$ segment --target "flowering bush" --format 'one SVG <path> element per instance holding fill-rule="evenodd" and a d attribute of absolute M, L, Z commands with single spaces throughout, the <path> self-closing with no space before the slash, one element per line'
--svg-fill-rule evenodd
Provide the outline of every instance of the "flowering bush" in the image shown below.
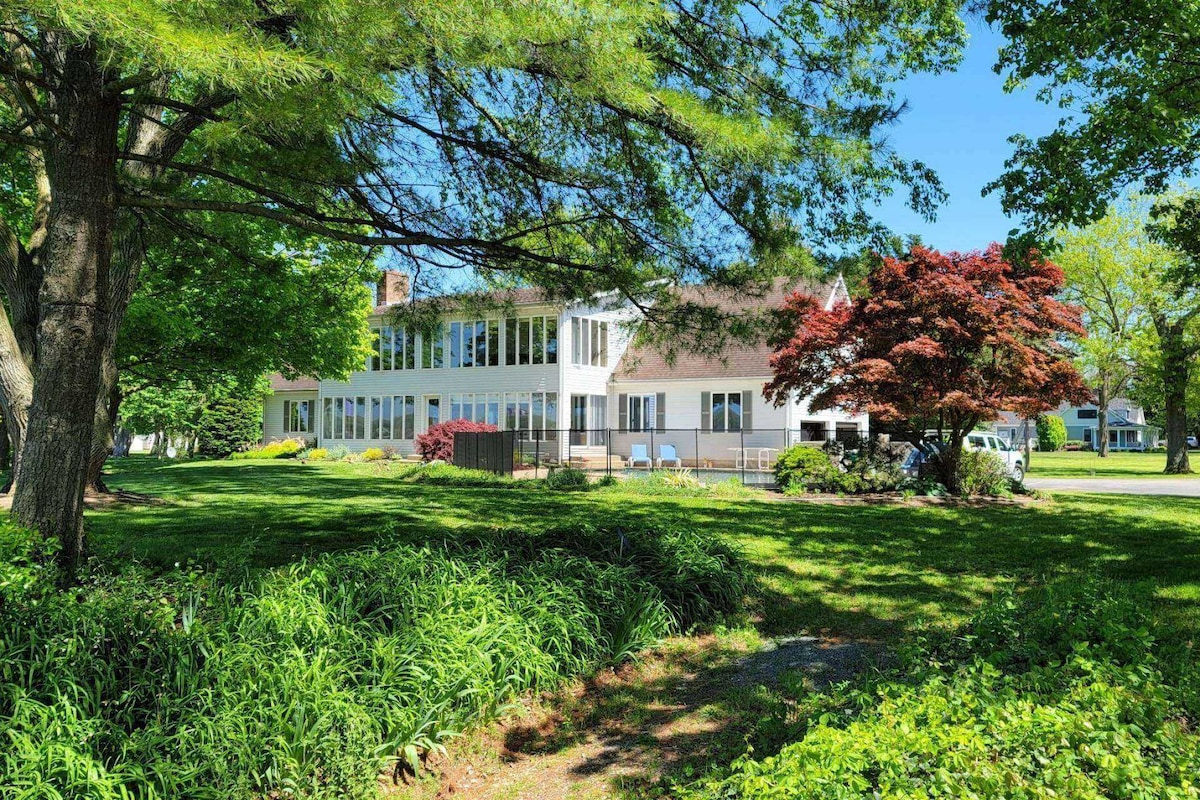
<path fill-rule="evenodd" d="M 456 419 L 431 426 L 425 433 L 417 436 L 415 442 L 416 450 L 425 461 L 440 460 L 448 463 L 452 461 L 453 453 L 454 434 L 458 432 L 495 432 L 499 429 L 494 425 L 462 419 Z"/>

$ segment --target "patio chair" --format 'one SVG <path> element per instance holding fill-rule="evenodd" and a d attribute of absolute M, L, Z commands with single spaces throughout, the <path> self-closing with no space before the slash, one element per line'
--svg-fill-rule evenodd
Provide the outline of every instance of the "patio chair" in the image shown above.
<path fill-rule="evenodd" d="M 669 462 L 673 463 L 675 467 L 682 468 L 682 460 L 678 457 L 675 446 L 671 445 L 661 445 L 659 449 L 658 467 L 662 468 Z"/>
<path fill-rule="evenodd" d="M 630 467 L 634 467 L 640 462 L 644 462 L 647 468 L 652 468 L 652 462 L 647 450 L 647 444 L 631 444 L 631 454 L 628 463 Z"/>

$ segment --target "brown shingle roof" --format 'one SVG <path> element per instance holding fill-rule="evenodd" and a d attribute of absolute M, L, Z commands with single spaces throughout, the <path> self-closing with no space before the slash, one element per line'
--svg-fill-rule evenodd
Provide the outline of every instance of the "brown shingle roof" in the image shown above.
<path fill-rule="evenodd" d="M 269 376 L 271 390 L 276 391 L 316 391 L 319 387 L 319 382 L 316 378 L 306 377 L 301 377 L 294 379 L 290 379 L 284 378 L 280 373 L 275 373 Z"/>
<path fill-rule="evenodd" d="M 739 344 L 729 346 L 721 356 L 714 357 L 683 352 L 677 354 L 672 365 L 654 345 L 631 344 L 623 356 L 613 376 L 614 381 L 634 381 L 703 378 L 768 377 L 772 374 L 769 364 L 772 348 L 763 342 L 751 345 Z M 777 279 L 771 289 L 762 297 L 751 297 L 703 286 L 681 287 L 678 294 L 682 301 L 708 304 L 726 312 L 748 311 L 779 307 L 787 297 L 796 292 L 808 293 L 826 302 L 838 283 L 835 279 L 822 284 L 784 277 Z"/>

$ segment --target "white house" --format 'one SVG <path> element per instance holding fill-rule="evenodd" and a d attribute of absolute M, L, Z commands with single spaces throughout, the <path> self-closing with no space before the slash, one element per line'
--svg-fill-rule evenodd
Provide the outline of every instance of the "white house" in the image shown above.
<path fill-rule="evenodd" d="M 1159 435 L 1159 429 L 1155 426 L 1147 424 L 1143 408 L 1123 398 L 1116 398 L 1110 402 L 1108 412 L 1108 437 L 1110 450 L 1143 450 L 1154 445 Z M 1095 448 L 1099 439 L 1099 408 L 1095 403 L 1075 406 L 1063 403 L 1054 413 L 1064 420 L 1068 440 L 1083 442 L 1085 446 Z M 998 434 L 1015 445 L 1023 442 L 1026 437 L 1036 438 L 1035 424 L 1030 420 L 1024 420 L 1014 413 L 1004 412 L 994 426 Z"/>
<path fill-rule="evenodd" d="M 762 397 L 762 388 L 771 377 L 768 346 L 734 346 L 717 358 L 682 355 L 671 365 L 654 349 L 631 346 L 631 325 L 640 315 L 635 305 L 605 298 L 550 304 L 532 290 L 514 290 L 495 298 L 505 311 L 471 315 L 449 313 L 433 337 L 389 327 L 389 306 L 407 299 L 407 277 L 386 272 L 377 287 L 378 301 L 370 322 L 378 337 L 378 351 L 346 381 L 274 378 L 265 410 L 264 440 L 301 437 L 325 446 L 360 451 L 370 447 L 393 447 L 400 455 L 414 452 L 414 437 L 439 421 L 466 418 L 521 432 L 559 459 L 627 457 L 636 443 L 656 457 L 664 444 L 673 445 L 686 462 L 732 463 L 734 448 L 780 448 L 790 443 L 867 433 L 868 417 L 835 412 L 810 413 L 803 398 L 776 408 Z M 680 290 L 727 308 L 778 304 L 792 291 L 803 290 L 823 298 L 827 308 L 849 298 L 841 278 L 817 287 L 780 279 L 766 297 L 742 301 L 698 286 Z"/>

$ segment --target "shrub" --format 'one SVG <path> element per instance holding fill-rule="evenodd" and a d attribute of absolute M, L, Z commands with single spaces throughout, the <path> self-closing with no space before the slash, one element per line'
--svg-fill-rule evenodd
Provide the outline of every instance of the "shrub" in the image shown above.
<path fill-rule="evenodd" d="M 329 457 L 329 450 L 326 448 L 314 448 L 308 451 L 308 458 L 311 460 L 324 460 Z"/>
<path fill-rule="evenodd" d="M 695 800 L 771 800 L 846 797 L 1192 797 L 1200 753 L 1200 736 L 1191 724 L 1197 667 L 1160 645 L 1145 613 L 1146 599 L 1122 588 L 1075 584 L 1036 591 L 1024 599 L 1002 593 L 971 624 L 933 647 L 916 647 L 893 677 L 868 679 L 842 703 L 832 696 L 797 728 L 802 737 L 768 758 L 738 760 L 729 775 L 706 780 L 670 795 Z"/>
<path fill-rule="evenodd" d="M 836 491 L 840 472 L 823 450 L 812 446 L 797 444 L 783 451 L 776 462 L 774 469 L 777 484 L 781 489 L 795 492 L 814 491 Z"/>
<path fill-rule="evenodd" d="M 383 460 L 387 457 L 381 448 L 369 448 L 363 452 L 361 457 L 364 462 L 369 462 Z"/>
<path fill-rule="evenodd" d="M 1067 442 L 1067 431 L 1064 421 L 1060 416 L 1052 415 L 1042 415 L 1037 418 L 1036 427 L 1039 451 L 1056 451 L 1062 449 Z"/>
<path fill-rule="evenodd" d="M 229 398 L 212 403 L 201 412 L 196 435 L 196 452 L 199 456 L 209 458 L 225 458 L 261 440 L 263 404 L 261 397 Z"/>
<path fill-rule="evenodd" d="M 967 451 L 962 454 L 958 467 L 960 491 L 963 496 L 1003 496 L 1011 493 L 1013 483 L 1006 465 L 993 453 L 985 451 Z"/>
<path fill-rule="evenodd" d="M 1063 449 L 1068 452 L 1077 451 L 1081 451 L 1087 449 L 1089 445 L 1081 440 L 1067 440 L 1064 445 Z"/>
<path fill-rule="evenodd" d="M 509 476 L 495 474 L 487 471 L 463 468 L 440 462 L 414 465 L 400 474 L 401 479 L 417 483 L 442 486 L 470 488 L 517 488 L 522 485 L 534 487 L 536 483 L 521 481 L 515 481 Z"/>
<path fill-rule="evenodd" d="M 565 467 L 551 468 L 543 484 L 549 489 L 562 491 L 583 490 L 590 488 L 590 484 L 586 472 L 567 466 Z"/>
<path fill-rule="evenodd" d="M 430 426 L 426 432 L 417 436 L 415 442 L 416 449 L 425 461 L 440 460 L 450 463 L 453 459 L 453 448 L 454 434 L 458 432 L 494 432 L 499 429 L 494 425 L 462 419 L 456 419 Z"/>
<path fill-rule="evenodd" d="M 402 543 L 315 559 L 222 582 L 214 574 L 174 574 L 155 578 L 129 568 L 118 575 L 97 575 L 69 592 L 56 591 L 33 538 L 2 524 L 0 533 L 0 754 L 1 796 L 85 797 L 90 799 L 242 797 L 367 798 L 377 796 L 377 775 L 398 762 L 417 769 L 421 755 L 454 734 L 494 714 L 521 692 L 552 687 L 567 677 L 622 659 L 669 633 L 739 609 L 749 580 L 736 552 L 724 543 L 690 532 L 567 528 L 538 534 L 509 531 L 421 546 Z"/>
<path fill-rule="evenodd" d="M 349 449 L 344 445 L 339 445 L 329 450 L 329 459 L 335 461 L 342 461 L 351 455 Z"/>
<path fill-rule="evenodd" d="M 235 460 L 256 459 L 295 458 L 305 449 L 305 443 L 298 439 L 286 439 L 281 441 L 270 443 L 259 448 L 233 453 L 230 457 Z"/>
<path fill-rule="evenodd" d="M 383 447 L 382 449 L 383 459 L 392 460 L 398 457 L 398 450 L 394 447 L 389 445 Z"/>

